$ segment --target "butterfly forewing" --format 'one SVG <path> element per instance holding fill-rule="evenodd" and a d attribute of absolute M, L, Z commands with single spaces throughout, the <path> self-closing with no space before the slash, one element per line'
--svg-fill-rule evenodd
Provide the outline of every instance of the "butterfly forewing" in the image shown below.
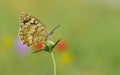
<path fill-rule="evenodd" d="M 20 16 L 20 25 L 19 36 L 22 42 L 28 46 L 34 45 L 40 43 L 38 42 L 43 42 L 47 41 L 47 33 L 48 35 L 45 25 L 40 22 L 39 20 L 32 16 L 27 13 L 23 13 L 23 11 Z"/>

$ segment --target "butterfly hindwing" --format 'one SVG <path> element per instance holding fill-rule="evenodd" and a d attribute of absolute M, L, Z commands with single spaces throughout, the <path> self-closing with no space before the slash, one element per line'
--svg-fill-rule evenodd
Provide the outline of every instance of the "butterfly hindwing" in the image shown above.
<path fill-rule="evenodd" d="M 20 25 L 19 36 L 22 42 L 28 46 L 34 45 L 39 43 L 40 42 L 45 42 L 47 39 L 47 33 L 48 35 L 45 25 L 40 22 L 39 20 L 32 16 L 27 13 L 21 13 L 20 18 Z"/>

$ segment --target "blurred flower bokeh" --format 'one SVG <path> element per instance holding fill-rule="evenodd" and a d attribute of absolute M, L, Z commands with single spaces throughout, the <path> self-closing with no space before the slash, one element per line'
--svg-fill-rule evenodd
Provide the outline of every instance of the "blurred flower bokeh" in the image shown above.
<path fill-rule="evenodd" d="M 57 51 L 64 51 L 68 49 L 68 44 L 66 40 L 61 39 L 59 43 L 56 47 Z"/>
<path fill-rule="evenodd" d="M 15 45 L 16 49 L 15 49 L 17 54 L 21 56 L 26 56 L 29 52 L 29 48 L 24 44 L 22 42 L 18 37 L 15 42 Z"/>

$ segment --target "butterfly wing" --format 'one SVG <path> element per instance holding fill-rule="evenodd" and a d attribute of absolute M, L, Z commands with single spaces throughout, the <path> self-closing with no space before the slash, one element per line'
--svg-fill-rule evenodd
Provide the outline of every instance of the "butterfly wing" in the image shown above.
<path fill-rule="evenodd" d="M 48 33 L 44 24 L 39 21 L 39 20 L 32 16 L 27 13 L 23 13 L 23 11 L 20 16 L 20 25 L 19 36 L 21 40 L 23 43 L 24 44 L 26 44 L 28 46 L 34 45 L 40 43 L 38 42 L 43 42 L 47 41 L 47 37 Z"/>

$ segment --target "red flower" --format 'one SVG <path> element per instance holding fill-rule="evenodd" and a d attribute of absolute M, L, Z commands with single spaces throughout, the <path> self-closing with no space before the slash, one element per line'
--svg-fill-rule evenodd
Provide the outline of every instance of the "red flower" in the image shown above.
<path fill-rule="evenodd" d="M 43 43 L 40 43 L 36 45 L 35 46 L 34 48 L 37 50 L 39 50 L 43 47 Z"/>
<path fill-rule="evenodd" d="M 57 46 L 58 47 L 56 47 L 58 51 L 62 51 L 66 50 L 66 49 L 68 45 L 66 41 L 65 40 L 61 40 Z"/>

